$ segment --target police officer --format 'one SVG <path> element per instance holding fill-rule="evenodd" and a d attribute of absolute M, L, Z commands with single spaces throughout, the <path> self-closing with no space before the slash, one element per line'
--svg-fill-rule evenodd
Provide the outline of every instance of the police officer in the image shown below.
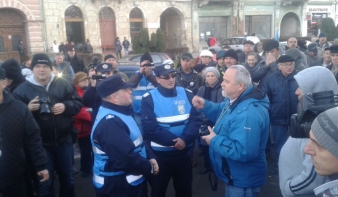
<path fill-rule="evenodd" d="M 154 72 L 159 86 L 144 95 L 142 101 L 142 122 L 145 138 L 150 141 L 151 147 L 155 154 L 161 170 L 157 176 L 152 177 L 150 183 L 152 188 L 151 197 L 164 197 L 170 179 L 173 178 L 173 182 L 177 197 L 187 197 L 192 196 L 192 167 L 191 158 L 189 154 L 189 149 L 193 141 L 197 138 L 199 126 L 202 124 L 200 113 L 193 108 L 191 103 L 193 96 L 192 92 L 181 87 L 175 86 L 175 71 L 169 64 L 163 64 L 154 68 Z"/>
<path fill-rule="evenodd" d="M 134 85 L 125 83 L 119 75 L 105 79 L 98 84 L 97 89 L 98 94 L 103 100 L 93 127 L 91 138 L 94 156 L 93 181 L 97 197 L 109 196 L 130 197 L 143 197 L 147 196 L 147 183 L 144 179 L 152 174 L 157 174 L 159 170 L 158 165 L 150 149 L 147 150 L 140 131 L 133 117 L 133 111 L 131 107 L 132 100 L 130 88 Z"/>
<path fill-rule="evenodd" d="M 133 83 L 135 84 L 135 88 L 134 88 L 132 93 L 133 97 L 133 107 L 135 115 L 135 120 L 137 123 L 142 133 L 141 112 L 141 107 L 142 95 L 143 95 L 156 87 L 157 85 L 156 77 L 152 71 L 153 64 L 153 60 L 150 54 L 146 53 L 141 56 L 140 63 L 140 70 L 135 73 L 135 74 L 130 77 L 129 83 Z"/>
<path fill-rule="evenodd" d="M 89 77 L 91 77 L 90 82 L 90 84 L 86 90 L 83 96 L 83 98 L 84 106 L 92 108 L 92 122 L 94 123 L 99 107 L 101 106 L 102 100 L 99 96 L 97 91 L 96 88 L 97 81 L 103 80 L 101 79 L 95 79 L 98 78 L 107 78 L 113 76 L 113 71 L 112 64 L 108 63 L 101 63 L 97 65 L 95 70 L 95 74 L 91 73 L 89 73 Z M 93 76 L 93 75 L 97 77 L 93 77 Z"/>

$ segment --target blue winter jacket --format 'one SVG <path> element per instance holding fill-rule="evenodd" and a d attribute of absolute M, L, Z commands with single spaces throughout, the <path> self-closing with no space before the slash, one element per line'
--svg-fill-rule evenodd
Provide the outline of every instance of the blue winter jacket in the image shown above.
<path fill-rule="evenodd" d="M 229 99 L 225 99 L 225 101 L 219 104 L 206 101 L 202 112 L 212 121 L 216 122 L 213 130 L 217 135 L 211 139 L 209 151 L 212 164 L 214 171 L 219 178 L 227 184 L 231 184 L 237 187 L 246 188 L 258 187 L 264 185 L 266 181 L 267 169 L 267 165 L 265 155 L 265 149 L 268 137 L 269 127 L 269 117 L 268 113 L 269 101 L 265 93 L 251 85 L 231 105 Z"/>
<path fill-rule="evenodd" d="M 285 125 L 289 125 L 291 115 L 297 113 L 297 108 L 298 100 L 297 96 L 295 92 L 298 87 L 298 85 L 294 77 L 298 73 L 295 71 L 286 77 L 280 71 L 271 74 L 267 79 L 261 90 L 266 93 L 270 101 L 269 114 L 271 124 Z"/>

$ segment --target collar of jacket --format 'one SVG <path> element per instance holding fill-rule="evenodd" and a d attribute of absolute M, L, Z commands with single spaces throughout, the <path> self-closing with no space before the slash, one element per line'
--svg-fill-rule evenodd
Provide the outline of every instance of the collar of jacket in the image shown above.
<path fill-rule="evenodd" d="M 1 103 L 0 104 L 0 109 L 2 109 L 7 106 L 8 106 L 8 104 L 14 100 L 14 98 L 11 94 L 10 92 L 5 89 L 2 94 L 3 94 L 3 99 Z"/>
<path fill-rule="evenodd" d="M 175 97 L 177 94 L 176 89 L 176 85 L 174 88 L 170 89 L 165 88 L 159 84 L 158 84 L 157 88 L 161 95 L 165 97 Z"/>
<path fill-rule="evenodd" d="M 252 98 L 253 99 L 261 100 L 265 98 L 266 96 L 266 94 L 262 91 L 256 87 L 255 87 L 252 85 L 250 85 L 232 104 L 229 108 L 231 110 L 236 107 L 239 103 Z"/>
<path fill-rule="evenodd" d="M 179 67 L 180 68 L 176 69 L 176 73 L 181 74 L 181 73 L 184 74 L 186 74 L 181 70 L 183 68 Z M 191 67 L 191 72 L 188 74 L 185 75 L 188 75 L 192 73 L 196 73 L 197 75 L 197 72 L 193 69 Z"/>

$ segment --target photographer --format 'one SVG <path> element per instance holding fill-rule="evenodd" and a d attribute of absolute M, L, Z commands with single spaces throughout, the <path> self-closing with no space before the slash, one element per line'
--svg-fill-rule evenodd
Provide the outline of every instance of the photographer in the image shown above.
<path fill-rule="evenodd" d="M 300 139 L 289 137 L 281 150 L 279 160 L 279 182 L 281 191 L 284 197 L 301 196 L 314 196 L 313 189 L 321 184 L 325 181 L 324 177 L 317 175 L 311 162 L 311 158 L 309 155 L 305 155 L 303 151 L 305 146 L 310 140 L 306 138 Z M 321 66 L 314 66 L 301 71 L 294 76 L 299 86 L 295 93 L 300 101 L 300 104 L 304 102 L 309 103 L 313 103 L 312 99 L 308 96 L 309 94 L 322 91 L 331 90 L 336 94 L 338 93 L 337 83 L 331 71 Z"/>
<path fill-rule="evenodd" d="M 32 113 L 41 130 L 42 142 L 47 154 L 48 160 L 47 168 L 50 173 L 50 180 L 39 183 L 38 192 L 40 196 L 54 196 L 54 170 L 59 175 L 60 187 L 60 196 L 69 197 L 75 196 L 74 191 L 73 162 L 74 157 L 73 152 L 73 148 L 71 134 L 73 125 L 73 117 L 79 112 L 82 107 L 81 99 L 76 92 L 74 87 L 61 78 L 57 78 L 52 72 L 52 68 L 50 59 L 46 54 L 41 53 L 33 55 L 32 66 L 33 74 L 26 81 L 16 88 L 13 94 L 15 98 L 27 104 L 29 109 Z"/>
<path fill-rule="evenodd" d="M 101 63 L 96 66 L 95 70 L 90 69 L 92 70 L 89 71 L 90 83 L 83 96 L 83 98 L 84 106 L 92 108 L 92 123 L 94 123 L 98 110 L 102 103 L 102 99 L 99 96 L 97 92 L 96 87 L 97 82 L 105 78 L 107 78 L 113 76 L 113 71 L 112 64 L 108 63 Z"/>
<path fill-rule="evenodd" d="M 314 165 L 317 173 L 323 176 L 327 176 L 330 182 L 320 186 L 314 189 L 315 195 L 318 196 L 338 196 L 338 126 L 337 122 L 338 116 L 338 108 L 334 107 L 319 114 L 313 122 L 311 126 L 310 139 L 304 149 L 305 153 L 311 156 L 313 165 Z"/>

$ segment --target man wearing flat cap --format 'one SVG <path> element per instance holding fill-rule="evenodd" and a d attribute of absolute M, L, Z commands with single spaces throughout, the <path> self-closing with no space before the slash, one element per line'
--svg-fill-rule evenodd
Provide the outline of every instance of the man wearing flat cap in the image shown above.
<path fill-rule="evenodd" d="M 93 80 L 93 75 L 88 75 L 92 78 L 90 78 L 90 83 L 88 87 L 83 95 L 83 100 L 84 106 L 92 108 L 92 123 L 94 123 L 99 107 L 101 106 L 102 100 L 98 94 L 97 90 L 96 89 L 96 85 L 101 79 L 94 79 Z M 95 70 L 95 74 L 94 76 L 99 77 L 108 78 L 113 76 L 113 71 L 112 64 L 108 63 L 101 63 L 96 66 Z"/>
<path fill-rule="evenodd" d="M 42 52 L 34 55 L 31 65 L 33 71 L 33 75 L 29 77 L 26 81 L 16 88 L 13 93 L 14 97 L 28 105 L 29 109 L 32 113 L 41 130 L 42 142 L 47 154 L 48 160 L 47 168 L 50 173 L 50 179 L 44 182 L 39 182 L 38 193 L 42 196 L 54 196 L 54 170 L 59 175 L 60 189 L 60 196 L 71 197 L 75 197 L 74 188 L 73 161 L 74 157 L 73 147 L 71 134 L 73 126 L 73 118 L 83 107 L 81 99 L 72 85 L 60 78 L 55 77 L 52 73 L 52 65 L 48 56 Z"/>
<path fill-rule="evenodd" d="M 93 127 L 91 137 L 91 141 L 93 148 L 94 157 L 93 178 L 93 183 L 95 187 L 96 197 L 114 196 L 141 197 L 147 196 L 147 183 L 146 179 L 159 172 L 159 168 L 154 156 L 143 140 L 142 135 L 133 117 L 133 110 L 131 106 L 132 102 L 132 91 L 129 89 L 133 87 L 133 84 L 125 83 L 119 75 L 104 79 L 97 86 L 97 91 L 99 95 L 103 100 Z"/>
<path fill-rule="evenodd" d="M 243 54 L 242 52 L 239 56 L 238 54 L 238 60 L 239 64 L 240 64 L 244 66 L 246 62 L 246 58 L 249 53 L 254 52 L 254 46 L 255 44 L 250 40 L 248 40 L 243 43 Z M 257 54 L 258 60 L 259 63 L 262 59 L 261 56 Z"/>
<path fill-rule="evenodd" d="M 316 42 L 317 47 L 321 49 L 322 49 L 323 52 L 325 50 L 323 49 L 330 47 L 332 44 L 328 42 L 327 43 L 327 38 L 325 33 L 323 32 L 321 32 L 318 37 L 318 40 Z"/>
<path fill-rule="evenodd" d="M 332 65 L 327 67 L 327 68 L 333 72 L 336 72 L 334 71 L 338 70 L 338 44 L 333 44 L 335 45 L 330 46 L 329 51 L 330 49 L 330 56 L 332 63 Z"/>
<path fill-rule="evenodd" d="M 338 126 L 337 122 L 338 114 L 338 108 L 334 107 L 323 112 L 316 117 L 311 126 L 310 135 L 310 139 L 306 146 L 305 145 L 304 151 L 306 154 L 311 155 L 312 162 L 314 166 L 316 171 L 318 175 L 326 176 L 330 182 L 322 185 L 314 189 L 315 196 L 327 197 L 332 196 L 338 196 Z"/>
<path fill-rule="evenodd" d="M 133 83 L 134 84 L 134 88 L 132 93 L 133 97 L 133 104 L 132 104 L 135 115 L 135 120 L 141 131 L 142 133 L 141 110 L 142 96 L 146 93 L 154 89 L 157 85 L 156 77 L 152 71 L 153 66 L 153 60 L 150 54 L 146 53 L 141 56 L 140 63 L 140 70 L 130 77 L 129 83 Z"/>
<path fill-rule="evenodd" d="M 279 56 L 278 63 L 278 71 L 271 74 L 267 79 L 262 89 L 268 96 L 270 103 L 269 111 L 270 123 L 274 142 L 275 160 L 275 164 L 272 173 L 278 173 L 278 160 L 281 149 L 286 141 L 288 137 L 288 132 L 290 119 L 291 115 L 297 113 L 297 106 L 298 102 L 297 95 L 295 95 L 295 92 L 298 87 L 297 83 L 294 78 L 297 72 L 295 69 L 295 60 L 291 56 L 287 55 Z"/>
<path fill-rule="evenodd" d="M 175 187 L 176 196 L 192 197 L 192 167 L 191 158 L 189 152 L 193 142 L 198 137 L 198 130 L 202 122 L 200 114 L 196 109 L 192 107 L 192 101 L 193 95 L 191 91 L 175 85 L 175 71 L 169 64 L 163 64 L 154 68 L 158 87 L 143 96 L 142 103 L 142 122 L 145 138 L 150 141 L 151 147 L 155 154 L 159 165 L 160 171 L 158 175 L 153 177 L 150 182 L 152 188 L 151 197 L 165 197 L 166 193 L 166 189 L 171 178 Z"/>

